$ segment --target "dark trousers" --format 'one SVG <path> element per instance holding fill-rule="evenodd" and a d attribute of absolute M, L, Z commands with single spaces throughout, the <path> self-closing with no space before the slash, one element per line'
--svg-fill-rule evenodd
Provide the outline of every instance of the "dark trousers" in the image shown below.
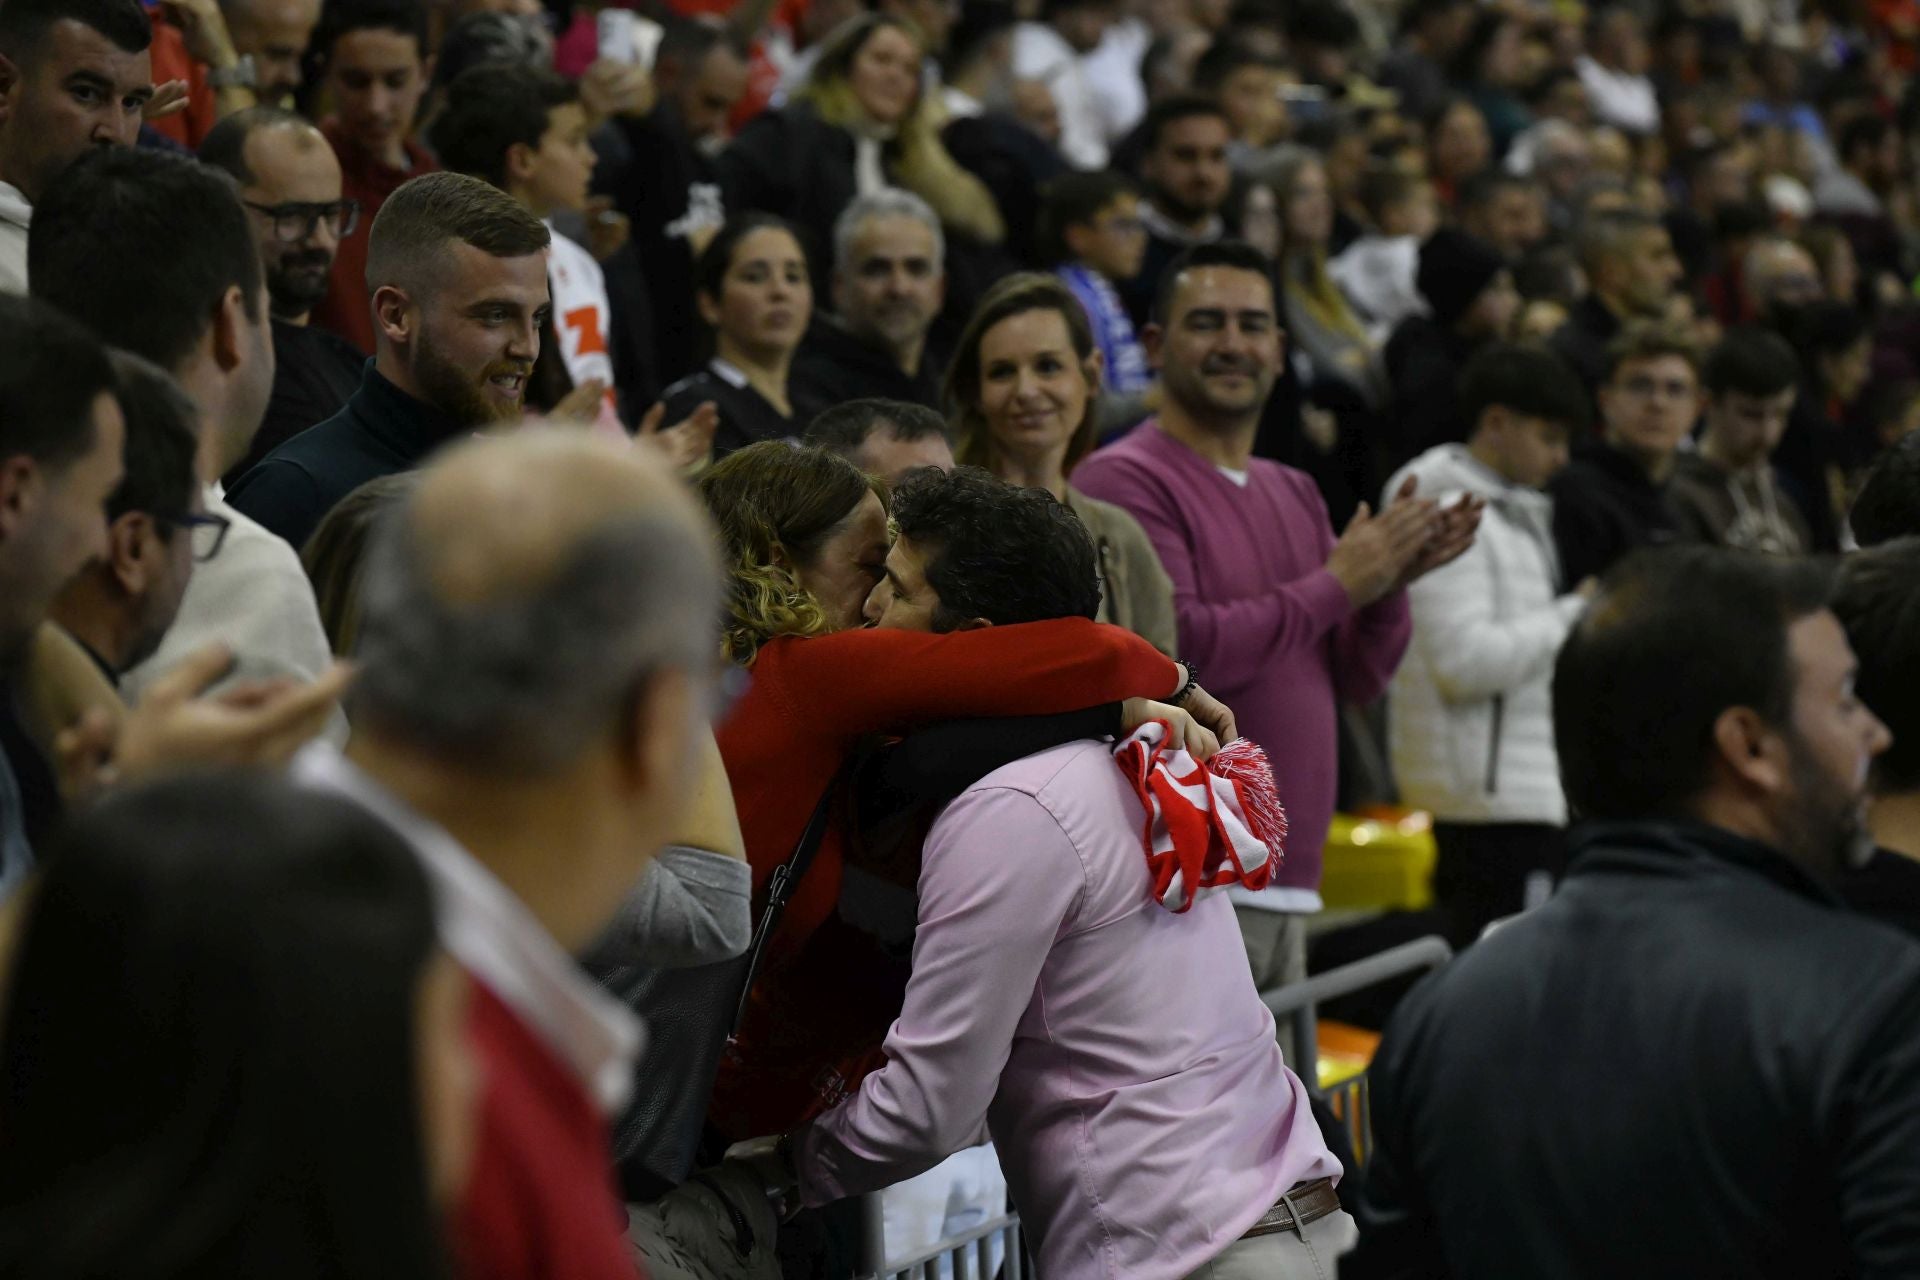
<path fill-rule="evenodd" d="M 1556 885 L 1564 872 L 1566 853 L 1566 830 L 1546 824 L 1508 823 L 1479 824 L 1435 822 L 1434 827 L 1438 856 L 1433 880 L 1436 904 L 1448 918 L 1448 940 L 1457 950 L 1473 943 L 1491 922 L 1518 913 L 1525 907 L 1528 882 L 1537 873 L 1544 873 Z"/>

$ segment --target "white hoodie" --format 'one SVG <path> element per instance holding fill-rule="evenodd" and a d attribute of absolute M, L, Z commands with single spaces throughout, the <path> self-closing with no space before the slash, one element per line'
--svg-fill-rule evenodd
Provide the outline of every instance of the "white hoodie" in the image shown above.
<path fill-rule="evenodd" d="M 0 293 L 23 296 L 27 294 L 27 243 L 31 206 L 19 189 L 0 181 Z"/>
<path fill-rule="evenodd" d="M 1509 484 L 1458 443 L 1431 448 L 1392 478 L 1385 492 L 1396 493 L 1409 474 L 1418 476 L 1420 495 L 1450 502 L 1467 492 L 1486 498 L 1487 506 L 1475 543 L 1462 557 L 1418 580 L 1408 591 L 1413 623 L 1412 643 L 1389 688 L 1389 744 L 1393 767 L 1404 801 L 1444 821 L 1565 823 L 1567 815 L 1552 734 L 1550 684 L 1557 650 L 1585 606 L 1581 596 L 1558 594 L 1559 567 L 1551 531 L 1551 499 L 1539 491 Z"/>

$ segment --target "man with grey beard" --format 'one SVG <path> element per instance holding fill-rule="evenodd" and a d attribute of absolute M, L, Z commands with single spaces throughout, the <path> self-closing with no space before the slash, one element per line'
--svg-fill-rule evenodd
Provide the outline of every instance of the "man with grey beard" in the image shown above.
<path fill-rule="evenodd" d="M 834 318 L 818 318 L 791 366 L 790 391 L 796 418 L 808 421 L 830 407 L 860 398 L 877 397 L 939 408 L 940 363 L 927 355 L 927 337 L 946 299 L 945 242 L 939 218 L 921 198 L 903 190 L 887 189 L 853 200 L 835 223 Z"/>

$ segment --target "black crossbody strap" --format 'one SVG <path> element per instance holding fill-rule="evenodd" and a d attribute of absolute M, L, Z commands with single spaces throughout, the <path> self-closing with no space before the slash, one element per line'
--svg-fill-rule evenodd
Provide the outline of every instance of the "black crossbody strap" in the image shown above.
<path fill-rule="evenodd" d="M 755 929 L 728 1034 L 730 1044 L 737 1035 L 745 1013 L 747 1000 L 764 958 L 764 952 L 783 915 L 790 898 L 814 860 L 832 815 L 834 805 L 843 785 L 851 776 L 864 753 L 855 753 L 840 769 L 821 796 L 789 859 L 775 870 L 769 882 L 767 903 Z"/>

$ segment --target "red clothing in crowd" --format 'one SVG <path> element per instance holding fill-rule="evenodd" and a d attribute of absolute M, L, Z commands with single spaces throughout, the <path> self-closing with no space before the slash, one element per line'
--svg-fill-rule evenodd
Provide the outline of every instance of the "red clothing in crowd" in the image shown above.
<path fill-rule="evenodd" d="M 219 120 L 215 92 L 207 81 L 208 68 L 188 53 L 183 32 L 169 18 L 157 17 L 152 25 L 152 41 L 149 48 L 152 84 L 159 85 L 178 79 L 188 84 L 187 107 L 183 110 L 148 123 L 155 131 L 191 149 L 196 149 Z"/>
<path fill-rule="evenodd" d="M 370 230 L 374 218 L 387 197 L 408 179 L 436 170 L 438 165 L 424 148 L 410 139 L 405 144 L 408 161 L 405 169 L 396 169 L 367 154 L 346 138 L 334 119 L 320 125 L 343 169 L 343 195 L 360 203 L 359 221 L 352 235 L 342 241 L 330 276 L 328 293 L 312 314 L 311 323 L 347 339 L 365 355 L 373 356 L 375 333 L 365 276 Z"/>
<path fill-rule="evenodd" d="M 642 1274 L 625 1236 L 626 1218 L 612 1177 L 613 1159 L 600 1112 L 574 1071 L 477 977 L 473 981 L 469 1028 L 484 1074 L 479 1134 L 470 1183 L 457 1215 L 456 1250 L 464 1280 L 634 1280 Z M 605 1196 L 579 1194 L 582 1187 L 605 1187 Z"/>
<path fill-rule="evenodd" d="M 1071 618 L 937 635 L 887 629 L 855 630 L 814 638 L 780 637 L 762 647 L 752 668 L 753 683 L 717 734 L 739 813 L 758 898 L 775 868 L 786 861 L 822 794 L 853 749 L 870 734 L 898 734 L 942 720 L 1061 713 L 1137 696 L 1167 697 L 1180 681 L 1176 665 L 1141 638 L 1119 628 Z M 809 972 L 840 969 L 833 959 L 855 953 L 842 930 L 826 929 L 841 894 L 846 835 L 838 821 L 829 827 L 816 858 L 786 912 L 742 1027 L 737 1050 L 722 1063 L 712 1115 L 717 1127 L 734 1139 L 783 1131 L 830 1105 L 857 1082 L 858 1071 L 816 1069 L 867 1047 L 833 1040 L 864 1024 L 855 985 L 843 971 L 816 982 Z M 816 1066 L 794 1060 L 793 1037 L 804 1039 Z M 876 1049 L 890 1014 L 873 1030 Z"/>

